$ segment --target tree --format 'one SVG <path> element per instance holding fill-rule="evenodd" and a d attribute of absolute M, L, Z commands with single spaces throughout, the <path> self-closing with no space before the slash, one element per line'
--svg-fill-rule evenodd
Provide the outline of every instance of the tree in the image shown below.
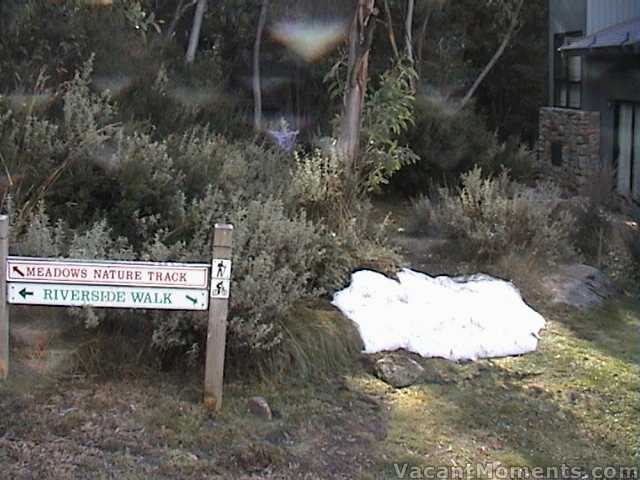
<path fill-rule="evenodd" d="M 269 4 L 269 0 L 263 0 L 255 40 L 253 58 L 253 84 L 252 82 L 254 99 L 254 126 L 257 131 L 262 130 L 262 96 L 261 87 L 260 64 L 260 52 L 263 33 L 266 22 L 267 13 Z"/>
<path fill-rule="evenodd" d="M 474 95 L 481 84 L 501 57 L 512 38 L 518 26 L 520 17 L 520 13 L 524 4 L 524 0 L 517 0 L 515 7 L 511 6 L 508 0 L 503 0 L 503 7 L 507 15 L 510 19 L 510 23 L 501 43 L 492 57 L 478 76 L 467 93 L 463 98 L 459 105 L 459 109 L 463 109 L 468 103 Z"/>
<path fill-rule="evenodd" d="M 385 24 L 387 29 L 389 40 L 391 46 L 396 60 L 399 60 L 400 56 L 395 37 L 392 14 L 389 5 L 388 0 L 383 0 L 384 9 L 385 9 L 386 20 Z"/>
<path fill-rule="evenodd" d="M 344 155 L 346 167 L 350 174 L 354 174 L 358 155 L 362 118 L 362 113 L 368 78 L 369 54 L 373 40 L 376 23 L 377 10 L 375 4 L 375 0 L 358 0 L 355 14 L 352 21 L 349 33 L 348 70 L 345 88 L 343 111 L 340 132 L 339 144 Z"/>
<path fill-rule="evenodd" d="M 198 46 L 203 18 L 207 8 L 207 0 L 198 0 L 195 11 L 193 23 L 190 35 L 188 47 L 185 60 L 187 64 L 193 63 Z"/>
<path fill-rule="evenodd" d="M 405 18 L 405 54 L 408 60 L 411 67 L 414 68 L 415 64 L 413 44 L 413 21 L 415 4 L 414 0 L 408 0 L 406 17 Z M 411 77 L 410 83 L 412 92 L 415 92 L 416 88 L 415 82 L 415 78 Z"/>
<path fill-rule="evenodd" d="M 417 44 L 416 51 L 416 58 L 417 66 L 416 70 L 419 80 L 422 76 L 422 63 L 424 59 L 424 49 L 427 36 L 427 30 L 430 21 L 434 13 L 435 12 L 442 9 L 446 1 L 447 0 L 425 0 L 423 3 L 423 11 L 424 9 L 421 25 L 416 40 Z"/>
<path fill-rule="evenodd" d="M 170 39 L 174 37 L 178 24 L 182 18 L 185 13 L 192 7 L 196 4 L 197 0 L 192 0 L 185 4 L 185 0 L 179 0 L 176 6 L 176 8 L 171 21 L 167 30 L 166 29 L 165 38 Z"/>

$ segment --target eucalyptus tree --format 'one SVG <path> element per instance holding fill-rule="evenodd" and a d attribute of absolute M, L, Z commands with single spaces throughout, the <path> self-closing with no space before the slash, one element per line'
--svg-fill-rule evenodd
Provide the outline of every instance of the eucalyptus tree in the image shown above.
<path fill-rule="evenodd" d="M 347 77 L 345 86 L 343 112 L 341 122 L 339 143 L 345 159 L 345 168 L 350 172 L 354 172 L 356 165 L 360 143 L 362 113 L 367 86 L 369 71 L 369 55 L 374 36 L 378 11 L 375 0 L 358 0 L 349 31 Z"/>
<path fill-rule="evenodd" d="M 485 0 L 491 3 L 498 4 L 500 15 L 499 20 L 508 24 L 501 42 L 488 62 L 476 78 L 472 85 L 467 92 L 460 103 L 459 108 L 464 108 L 475 94 L 478 88 L 502 56 L 515 33 L 520 23 L 520 14 L 524 4 L 524 0 Z"/>
<path fill-rule="evenodd" d="M 267 13 L 269 6 L 269 0 L 262 0 L 262 4 L 260 14 L 254 45 L 253 62 L 253 80 L 252 84 L 254 97 L 254 128 L 259 132 L 262 128 L 262 92 L 260 66 L 260 54 L 262 39 L 267 17 Z"/>
<path fill-rule="evenodd" d="M 193 23 L 190 35 L 188 47 L 185 60 L 188 64 L 194 61 L 199 42 L 201 29 L 203 20 L 207 7 L 207 0 L 198 0 L 195 11 Z"/>

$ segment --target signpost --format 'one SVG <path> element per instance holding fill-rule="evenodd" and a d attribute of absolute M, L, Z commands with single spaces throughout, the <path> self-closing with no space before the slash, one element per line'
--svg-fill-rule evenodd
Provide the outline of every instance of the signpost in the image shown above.
<path fill-rule="evenodd" d="M 231 271 L 231 262 L 233 227 L 229 225 L 220 225 L 216 224 L 214 233 L 212 271 L 211 306 L 209 310 L 209 317 L 206 356 L 204 398 L 205 405 L 208 409 L 219 411 L 222 405 L 223 381 L 228 308 L 229 286 Z"/>
<path fill-rule="evenodd" d="M 222 386 L 226 332 L 231 276 L 232 225 L 215 225 L 212 264 L 96 261 L 25 257 L 8 257 L 8 216 L 0 216 L 0 378 L 6 379 L 9 372 L 9 304 L 57 306 L 85 306 L 107 308 L 147 309 L 209 311 L 209 327 L 207 339 L 205 382 L 205 405 L 218 412 L 222 404 Z"/>
<path fill-rule="evenodd" d="M 7 215 L 1 215 L 0 218 L 0 378 L 7 379 L 9 372 L 9 308 L 6 299 L 6 266 L 8 254 L 9 232 L 9 219 Z"/>

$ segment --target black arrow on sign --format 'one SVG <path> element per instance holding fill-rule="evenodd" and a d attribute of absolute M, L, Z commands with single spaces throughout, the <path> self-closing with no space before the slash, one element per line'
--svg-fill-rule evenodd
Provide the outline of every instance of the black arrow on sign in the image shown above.
<path fill-rule="evenodd" d="M 21 276 L 24 277 L 25 275 L 17 266 L 13 266 L 12 269 L 13 271 L 17 273 Z"/>
<path fill-rule="evenodd" d="M 23 288 L 19 293 L 23 298 L 24 299 L 26 300 L 28 296 L 31 296 L 35 294 L 32 292 L 27 291 L 26 288 Z"/>
<path fill-rule="evenodd" d="M 188 295 L 186 295 L 186 298 L 191 301 L 195 306 L 197 302 L 197 299 L 192 297 Z"/>

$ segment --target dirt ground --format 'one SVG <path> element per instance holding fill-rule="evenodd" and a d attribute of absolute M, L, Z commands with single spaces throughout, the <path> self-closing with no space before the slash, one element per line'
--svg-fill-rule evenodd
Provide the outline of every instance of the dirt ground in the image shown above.
<path fill-rule="evenodd" d="M 244 381 L 232 374 L 225 385 L 224 411 L 214 416 L 202 407 L 202 372 L 200 366 L 172 373 L 150 368 L 146 374 L 89 376 L 53 363 L 80 340 L 49 341 L 37 338 L 42 325 L 13 314 L 14 327 L 26 338 L 14 340 L 14 362 L 11 380 L 0 384 L 0 479 L 401 479 L 402 467 L 419 468 L 436 465 L 457 466 L 471 465 L 542 466 L 567 464 L 585 467 L 601 465 L 633 465 L 640 435 L 640 362 L 639 358 L 640 304 L 626 298 L 591 313 L 547 307 L 532 293 L 533 305 L 549 319 L 537 352 L 521 357 L 460 363 L 415 358 L 431 373 L 424 382 L 405 389 L 393 389 L 370 374 L 365 362 L 351 374 L 304 384 Z M 399 230 L 396 240 L 413 267 L 439 274 L 438 258 L 420 241 Z M 256 395 L 266 398 L 275 413 L 272 421 L 249 414 L 247 400 Z M 402 230 L 402 216 L 396 225 Z"/>

